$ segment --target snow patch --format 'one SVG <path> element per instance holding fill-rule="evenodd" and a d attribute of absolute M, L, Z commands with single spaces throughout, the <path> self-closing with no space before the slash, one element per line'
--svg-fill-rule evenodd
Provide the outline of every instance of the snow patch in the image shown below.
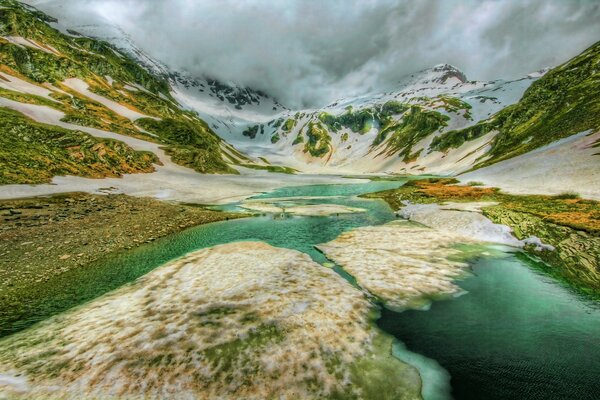
<path fill-rule="evenodd" d="M 159 119 L 135 111 L 119 103 L 89 91 L 89 85 L 85 82 L 78 78 L 69 78 L 64 81 L 63 84 L 89 98 L 100 103 L 111 110 L 120 115 L 133 121 L 142 118 L 150 118 Z"/>

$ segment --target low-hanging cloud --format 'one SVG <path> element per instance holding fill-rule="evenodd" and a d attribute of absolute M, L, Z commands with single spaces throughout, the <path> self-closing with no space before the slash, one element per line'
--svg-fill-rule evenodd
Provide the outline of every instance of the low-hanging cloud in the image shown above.
<path fill-rule="evenodd" d="M 256 0 L 28 0 L 32 4 L 75 27 L 95 23 L 115 25 L 128 34 L 136 44 L 148 54 L 173 68 L 263 90 L 287 105 L 295 107 L 323 105 L 339 97 L 390 88 L 404 75 L 441 63 L 450 63 L 464 71 L 470 79 L 516 78 L 544 67 L 559 65 L 600 39 L 600 3 L 596 1 L 530 0 L 501 1 L 495 0 L 395 0 L 298 0 L 278 1 Z"/>

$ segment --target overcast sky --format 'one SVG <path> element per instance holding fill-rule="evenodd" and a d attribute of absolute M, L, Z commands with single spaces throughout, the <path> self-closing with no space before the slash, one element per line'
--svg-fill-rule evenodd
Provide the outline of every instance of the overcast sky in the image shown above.
<path fill-rule="evenodd" d="M 97 22 L 116 25 L 129 34 L 136 44 L 150 55 L 177 69 L 184 69 L 194 74 L 211 76 L 221 80 L 235 82 L 265 91 L 291 107 L 322 105 L 339 97 L 392 87 L 402 76 L 441 63 L 450 63 L 465 72 L 468 78 L 481 80 L 519 77 L 547 66 L 555 66 L 569 59 L 600 39 L 600 0 L 522 0 L 508 1 L 486 0 L 355 0 L 28 0 L 27 2 L 75 26 Z"/>

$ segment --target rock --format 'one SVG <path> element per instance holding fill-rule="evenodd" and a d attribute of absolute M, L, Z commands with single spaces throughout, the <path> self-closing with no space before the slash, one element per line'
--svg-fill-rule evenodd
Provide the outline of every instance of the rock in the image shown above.
<path fill-rule="evenodd" d="M 59 257 L 60 260 L 65 260 L 70 258 L 72 256 L 69 254 L 65 254 Z"/>

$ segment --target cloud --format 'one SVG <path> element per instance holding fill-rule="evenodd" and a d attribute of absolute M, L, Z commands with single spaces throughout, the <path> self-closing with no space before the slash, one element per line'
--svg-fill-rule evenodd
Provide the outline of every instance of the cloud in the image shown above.
<path fill-rule="evenodd" d="M 341 96 L 353 95 L 393 87 L 402 76 L 441 63 L 450 63 L 464 71 L 470 79 L 516 78 L 544 67 L 561 64 L 600 39 L 600 5 L 597 1 L 529 0 L 502 1 L 494 0 L 420 0 L 355 0 L 290 0 L 286 1 L 240 0 L 29 0 L 28 2 L 74 26 L 82 26 L 95 23 L 116 25 L 129 35 L 135 43 L 147 53 L 174 68 L 252 87 L 269 93 L 287 105 L 295 107 L 323 105 Z"/>

